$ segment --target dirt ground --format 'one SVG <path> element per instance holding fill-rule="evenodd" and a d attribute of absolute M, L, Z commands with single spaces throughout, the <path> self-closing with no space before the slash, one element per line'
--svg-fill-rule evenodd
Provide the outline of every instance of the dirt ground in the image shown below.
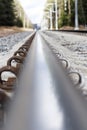
<path fill-rule="evenodd" d="M 11 34 L 13 34 L 19 32 L 25 31 L 29 31 L 29 29 L 20 28 L 16 27 L 0 27 L 0 37 L 7 36 Z"/>
<path fill-rule="evenodd" d="M 76 28 L 69 26 L 64 26 L 59 29 L 61 30 L 74 30 Z M 82 25 L 80 25 L 79 28 L 79 30 L 87 30 L 87 27 L 86 27 Z"/>

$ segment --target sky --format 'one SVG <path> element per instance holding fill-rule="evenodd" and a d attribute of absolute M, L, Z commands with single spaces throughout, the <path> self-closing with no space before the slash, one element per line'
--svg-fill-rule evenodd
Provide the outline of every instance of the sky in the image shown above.
<path fill-rule="evenodd" d="M 30 20 L 34 23 L 40 23 L 43 15 L 43 11 L 46 0 L 19 0 L 27 15 L 28 15 Z"/>

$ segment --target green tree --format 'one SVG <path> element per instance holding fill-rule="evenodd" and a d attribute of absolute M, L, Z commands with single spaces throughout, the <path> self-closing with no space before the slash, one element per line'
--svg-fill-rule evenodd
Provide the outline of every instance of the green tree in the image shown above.
<path fill-rule="evenodd" d="M 0 25 L 11 26 L 15 25 L 14 24 L 15 17 L 14 8 L 14 1 L 12 0 L 0 0 Z"/>
<path fill-rule="evenodd" d="M 82 0 L 82 4 L 83 12 L 85 23 L 86 25 L 87 23 L 87 0 Z"/>
<path fill-rule="evenodd" d="M 23 23 L 21 19 L 18 17 L 16 20 L 15 24 L 17 25 L 15 26 L 22 27 L 23 27 Z"/>

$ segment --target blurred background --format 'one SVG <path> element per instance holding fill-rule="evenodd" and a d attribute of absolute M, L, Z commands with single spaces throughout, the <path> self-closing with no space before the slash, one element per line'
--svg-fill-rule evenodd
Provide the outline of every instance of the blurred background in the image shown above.
<path fill-rule="evenodd" d="M 82 29 L 86 29 L 87 23 L 87 1 L 85 0 L 36 0 L 38 1 L 30 0 L 7 0 L 0 0 L 0 26 L 14 26 L 26 28 L 37 29 L 48 29 L 52 30 L 65 29 L 74 29 L 78 30 L 79 28 Z"/>

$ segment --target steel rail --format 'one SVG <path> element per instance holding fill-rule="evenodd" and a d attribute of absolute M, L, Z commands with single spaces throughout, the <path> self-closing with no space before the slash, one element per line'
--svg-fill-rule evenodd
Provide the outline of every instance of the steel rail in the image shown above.
<path fill-rule="evenodd" d="M 87 30 L 46 30 L 48 31 L 61 32 L 70 33 L 77 34 L 85 36 L 87 36 Z"/>
<path fill-rule="evenodd" d="M 46 30 L 49 31 L 53 31 L 66 32 L 72 32 L 83 33 L 87 33 L 87 30 Z"/>
<path fill-rule="evenodd" d="M 78 91 L 74 88 L 72 83 L 67 76 L 67 74 L 64 70 L 61 65 L 51 51 L 48 46 L 45 42 L 40 36 L 41 35 L 37 34 L 31 46 L 25 61 L 23 70 L 20 74 L 19 78 L 19 82 L 16 84 L 16 88 L 18 88 L 16 94 L 15 94 L 13 102 L 8 114 L 8 120 L 4 130 L 87 130 L 87 103 Z"/>

